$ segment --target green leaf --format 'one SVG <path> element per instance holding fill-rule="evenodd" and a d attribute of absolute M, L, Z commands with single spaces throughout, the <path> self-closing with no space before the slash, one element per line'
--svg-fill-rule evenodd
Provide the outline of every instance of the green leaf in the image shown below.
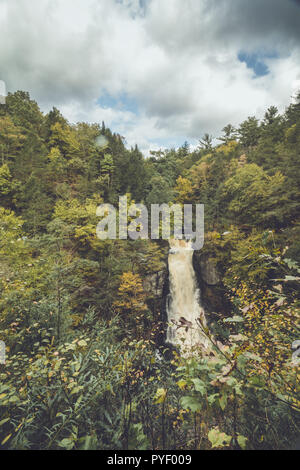
<path fill-rule="evenodd" d="M 75 404 L 75 410 L 77 410 L 83 398 L 83 395 L 80 395 Z"/>
<path fill-rule="evenodd" d="M 289 269 L 296 269 L 299 273 L 300 275 L 300 269 L 297 263 L 296 262 L 291 260 L 287 258 L 283 258 L 285 259 L 283 261 L 288 265 Z"/>
<path fill-rule="evenodd" d="M 167 393 L 167 390 L 162 388 L 159 388 L 156 393 L 155 397 L 154 398 L 154 403 L 156 404 L 163 403 L 165 401 Z"/>
<path fill-rule="evenodd" d="M 70 394 L 71 395 L 75 394 L 82 390 L 83 388 L 83 386 L 75 386 L 72 390 Z"/>
<path fill-rule="evenodd" d="M 67 449 L 65 450 L 70 450 L 74 447 L 74 443 L 75 444 L 73 440 L 69 438 L 64 438 L 63 440 L 62 438 L 62 442 L 61 440 L 58 445 L 61 447 Z"/>
<path fill-rule="evenodd" d="M 255 361 L 262 362 L 261 356 L 260 358 L 258 355 L 257 355 L 253 353 L 247 352 L 246 353 L 245 351 L 244 356 L 250 359 L 257 360 Z"/>
<path fill-rule="evenodd" d="M 193 379 L 192 380 L 193 384 L 194 382 L 195 390 L 198 392 L 203 396 L 205 394 L 206 390 L 206 389 L 205 385 L 203 381 L 197 378 Z"/>
<path fill-rule="evenodd" d="M 228 318 L 227 318 L 222 321 L 227 322 L 233 322 L 231 323 L 239 322 L 243 322 L 244 320 L 244 318 L 240 316 L 236 315 L 235 316 Z"/>
<path fill-rule="evenodd" d="M 238 434 L 237 439 L 238 443 L 241 448 L 244 449 L 246 448 L 247 438 L 245 436 L 239 435 Z"/>
<path fill-rule="evenodd" d="M 202 404 L 197 397 L 189 396 L 184 396 L 181 400 L 181 406 L 185 409 L 189 409 L 193 412 L 200 411 L 202 406 Z"/>
<path fill-rule="evenodd" d="M 9 440 L 12 435 L 12 433 L 8 435 L 2 440 L 1 444 L 3 445 Z"/>
<path fill-rule="evenodd" d="M 300 277 L 297 277 L 289 275 L 290 276 L 285 276 L 285 279 L 283 280 L 288 281 L 299 281 L 300 279 Z"/>
<path fill-rule="evenodd" d="M 224 447 L 229 445 L 231 441 L 232 437 L 228 435 L 223 432 L 220 432 L 218 428 L 213 428 L 215 429 L 210 430 L 208 434 L 208 438 L 211 443 L 213 448 L 220 447 Z"/>
<path fill-rule="evenodd" d="M 252 385 L 259 387 L 265 387 L 266 384 L 265 380 L 263 376 L 253 376 L 249 378 L 249 383 Z"/>
<path fill-rule="evenodd" d="M 183 390 L 187 384 L 188 383 L 184 380 L 182 379 L 178 381 L 177 384 L 180 389 Z"/>
<path fill-rule="evenodd" d="M 223 394 L 225 395 L 222 395 L 219 399 L 219 403 L 222 410 L 224 411 L 225 407 L 226 409 L 227 401 L 227 395 Z"/>
<path fill-rule="evenodd" d="M 80 438 L 78 442 L 79 442 L 79 449 L 82 450 L 95 450 L 97 447 L 97 437 L 95 436 L 88 435 Z"/>
<path fill-rule="evenodd" d="M 15 395 L 11 397 L 10 396 L 9 401 L 10 403 L 14 403 L 19 401 L 19 397 Z"/>
<path fill-rule="evenodd" d="M 209 395 L 207 398 L 208 403 L 211 405 L 213 405 L 216 401 L 217 397 L 219 397 L 219 394 L 211 394 L 213 395 Z"/>

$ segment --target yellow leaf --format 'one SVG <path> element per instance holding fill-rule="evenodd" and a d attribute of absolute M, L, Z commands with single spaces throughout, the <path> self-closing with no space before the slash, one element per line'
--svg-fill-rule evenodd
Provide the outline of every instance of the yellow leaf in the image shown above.
<path fill-rule="evenodd" d="M 3 439 L 1 443 L 3 445 L 9 440 L 12 435 L 12 433 L 10 434 Z"/>

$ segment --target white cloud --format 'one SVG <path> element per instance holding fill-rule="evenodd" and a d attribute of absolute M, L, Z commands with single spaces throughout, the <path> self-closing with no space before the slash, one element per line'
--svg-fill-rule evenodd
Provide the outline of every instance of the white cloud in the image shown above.
<path fill-rule="evenodd" d="M 144 150 L 159 147 L 162 142 L 171 145 L 186 139 L 194 142 L 206 132 L 218 136 L 222 127 L 229 122 L 237 124 L 251 114 L 261 116 L 271 103 L 282 109 L 288 104 L 300 77 L 299 51 L 300 9 L 296 2 L 276 0 L 186 0 L 142 0 L 0 0 L 0 78 L 6 82 L 8 90 L 24 89 L 29 91 L 46 111 L 55 104 L 70 120 L 104 121 L 115 131 L 125 136 L 129 145 L 137 144 Z M 240 49 L 251 52 L 276 50 L 279 56 L 264 60 L 270 72 L 267 76 L 253 78 L 253 71 L 237 59 Z M 126 96 L 137 103 L 138 110 L 121 106 L 101 107 L 96 101 L 106 91 L 112 97 Z"/>

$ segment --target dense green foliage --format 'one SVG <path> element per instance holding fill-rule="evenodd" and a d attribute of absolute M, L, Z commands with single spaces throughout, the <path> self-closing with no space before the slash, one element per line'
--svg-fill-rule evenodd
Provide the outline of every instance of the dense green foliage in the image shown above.
<path fill-rule="evenodd" d="M 7 449 L 190 449 L 229 448 L 270 449 L 293 448 L 299 435 L 300 426 L 299 369 L 292 361 L 292 342 L 299 339 L 300 223 L 300 98 L 280 116 L 274 106 L 268 109 L 262 122 L 251 116 L 236 129 L 229 125 L 224 128 L 220 145 L 214 145 L 208 133 L 202 138 L 198 149 L 191 151 L 186 142 L 181 148 L 155 152 L 146 160 L 138 148 L 127 149 L 121 136 L 114 134 L 103 125 L 80 123 L 71 126 L 56 108 L 44 115 L 27 93 L 19 91 L 8 95 L 5 105 L 0 106 L 0 339 L 6 343 L 7 362 L 0 366 L 0 447 Z M 111 240 L 101 241 L 96 237 L 96 208 L 103 201 L 117 205 L 119 195 L 125 194 L 138 203 L 205 203 L 206 238 L 203 250 L 217 263 L 231 307 L 231 314 L 220 316 L 209 330 L 200 325 L 212 344 L 207 354 L 195 349 L 191 357 L 181 357 L 176 351 L 168 354 L 161 340 L 165 328 L 161 312 L 144 286 L 146 278 L 164 269 L 167 247 L 164 242 Z"/>

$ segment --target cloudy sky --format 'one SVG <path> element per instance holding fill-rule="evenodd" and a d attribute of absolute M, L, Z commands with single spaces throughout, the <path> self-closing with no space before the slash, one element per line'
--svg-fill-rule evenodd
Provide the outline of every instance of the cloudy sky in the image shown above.
<path fill-rule="evenodd" d="M 283 110 L 300 84 L 300 0 L 0 0 L 0 77 L 6 84 L 7 91 L 26 90 L 38 101 L 44 112 L 56 105 L 71 122 L 83 121 L 98 122 L 104 120 L 108 127 L 126 137 L 128 146 L 136 144 L 147 154 L 150 149 L 181 146 L 186 139 L 193 145 L 206 131 L 218 137 L 227 123 L 237 124 L 251 115 L 262 116 L 266 108 L 273 104 Z"/>

